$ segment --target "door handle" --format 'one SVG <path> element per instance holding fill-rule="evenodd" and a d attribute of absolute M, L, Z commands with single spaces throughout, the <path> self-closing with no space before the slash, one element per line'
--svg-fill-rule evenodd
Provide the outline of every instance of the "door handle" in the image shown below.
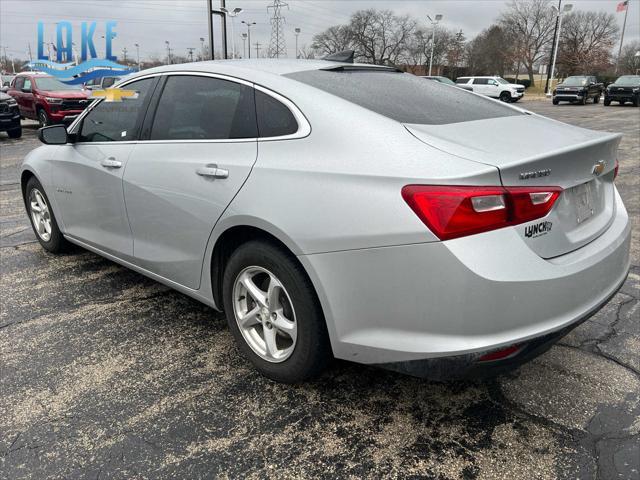
<path fill-rule="evenodd" d="M 201 176 L 211 177 L 221 179 L 226 179 L 229 175 L 229 171 L 225 169 L 220 168 L 215 164 L 209 164 L 205 166 L 196 169 L 196 173 Z"/>
<path fill-rule="evenodd" d="M 122 162 L 115 160 L 115 158 L 111 157 L 107 158 L 100 161 L 101 166 L 105 167 L 106 168 L 119 168 L 122 166 Z"/>

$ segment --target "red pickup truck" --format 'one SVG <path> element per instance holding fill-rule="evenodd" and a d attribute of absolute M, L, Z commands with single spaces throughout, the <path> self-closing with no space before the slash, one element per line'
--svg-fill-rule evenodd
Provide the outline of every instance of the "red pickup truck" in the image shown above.
<path fill-rule="evenodd" d="M 93 101 L 89 98 L 91 92 L 84 90 L 81 86 L 69 85 L 63 83 L 51 76 L 31 72 L 18 74 L 13 80 L 7 93 L 16 100 L 22 117 L 37 120 L 41 127 L 54 124 L 69 124 Z"/>

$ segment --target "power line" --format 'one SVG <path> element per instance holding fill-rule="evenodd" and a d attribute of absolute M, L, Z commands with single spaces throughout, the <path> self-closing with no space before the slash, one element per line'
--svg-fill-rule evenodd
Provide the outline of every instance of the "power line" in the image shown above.
<path fill-rule="evenodd" d="M 271 35 L 268 53 L 269 58 L 278 58 L 282 56 L 286 57 L 286 45 L 283 24 L 284 26 L 285 20 L 281 11 L 283 7 L 289 8 L 288 4 L 280 0 L 273 0 L 273 4 L 268 6 L 267 10 L 272 10 L 272 16 L 270 20 L 271 24 Z"/>

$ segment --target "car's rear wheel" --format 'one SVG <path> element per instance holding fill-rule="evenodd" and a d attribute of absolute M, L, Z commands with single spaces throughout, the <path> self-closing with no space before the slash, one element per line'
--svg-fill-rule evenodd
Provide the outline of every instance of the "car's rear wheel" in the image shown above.
<path fill-rule="evenodd" d="M 49 201 L 40 182 L 35 177 L 31 177 L 27 183 L 25 192 L 26 206 L 33 229 L 40 244 L 48 251 L 54 253 L 60 253 L 69 250 L 70 246 L 69 242 L 64 238 L 59 228 L 54 214 Z"/>
<path fill-rule="evenodd" d="M 47 113 L 44 109 L 40 108 L 38 111 L 38 120 L 39 126 L 40 128 L 51 125 L 51 121 Z"/>
<path fill-rule="evenodd" d="M 594 104 L 598 104 L 600 100 L 600 95 L 598 95 L 594 97 L 593 102 Z"/>
<path fill-rule="evenodd" d="M 499 98 L 502 102 L 506 102 L 507 103 L 511 101 L 511 95 L 510 93 L 505 91 L 500 94 Z"/>
<path fill-rule="evenodd" d="M 289 383 L 299 382 L 319 374 L 326 366 L 331 358 L 330 346 L 322 312 L 312 285 L 302 268 L 289 253 L 277 245 L 264 241 L 251 241 L 242 245 L 231 255 L 225 269 L 223 280 L 223 301 L 229 327 L 241 351 L 263 375 L 277 381 Z"/>
<path fill-rule="evenodd" d="M 22 135 L 22 128 L 20 127 L 10 130 L 8 130 L 7 133 L 10 138 L 15 139 L 20 138 Z"/>

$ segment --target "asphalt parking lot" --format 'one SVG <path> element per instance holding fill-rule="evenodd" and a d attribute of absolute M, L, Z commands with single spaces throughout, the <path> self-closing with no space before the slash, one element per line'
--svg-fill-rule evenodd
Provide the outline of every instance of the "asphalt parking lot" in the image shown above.
<path fill-rule="evenodd" d="M 634 223 L 631 272 L 621 291 L 603 309 L 542 356 L 513 373 L 479 384 L 439 384 L 345 362 L 337 362 L 318 381 L 298 386 L 278 385 L 260 376 L 239 356 L 223 319 L 208 308 L 170 289 L 84 250 L 62 256 L 49 255 L 37 243 L 23 208 L 17 171 L 23 156 L 38 145 L 35 126 L 26 127 L 23 139 L 11 140 L 0 132 L 0 478 L 158 478 L 183 477 L 262 478 L 367 478 L 502 479 L 638 479 L 640 472 L 640 108 L 552 105 L 550 101 L 529 101 L 520 105 L 557 119 L 585 127 L 625 133 L 620 150 L 620 174 L 617 183 Z"/>

